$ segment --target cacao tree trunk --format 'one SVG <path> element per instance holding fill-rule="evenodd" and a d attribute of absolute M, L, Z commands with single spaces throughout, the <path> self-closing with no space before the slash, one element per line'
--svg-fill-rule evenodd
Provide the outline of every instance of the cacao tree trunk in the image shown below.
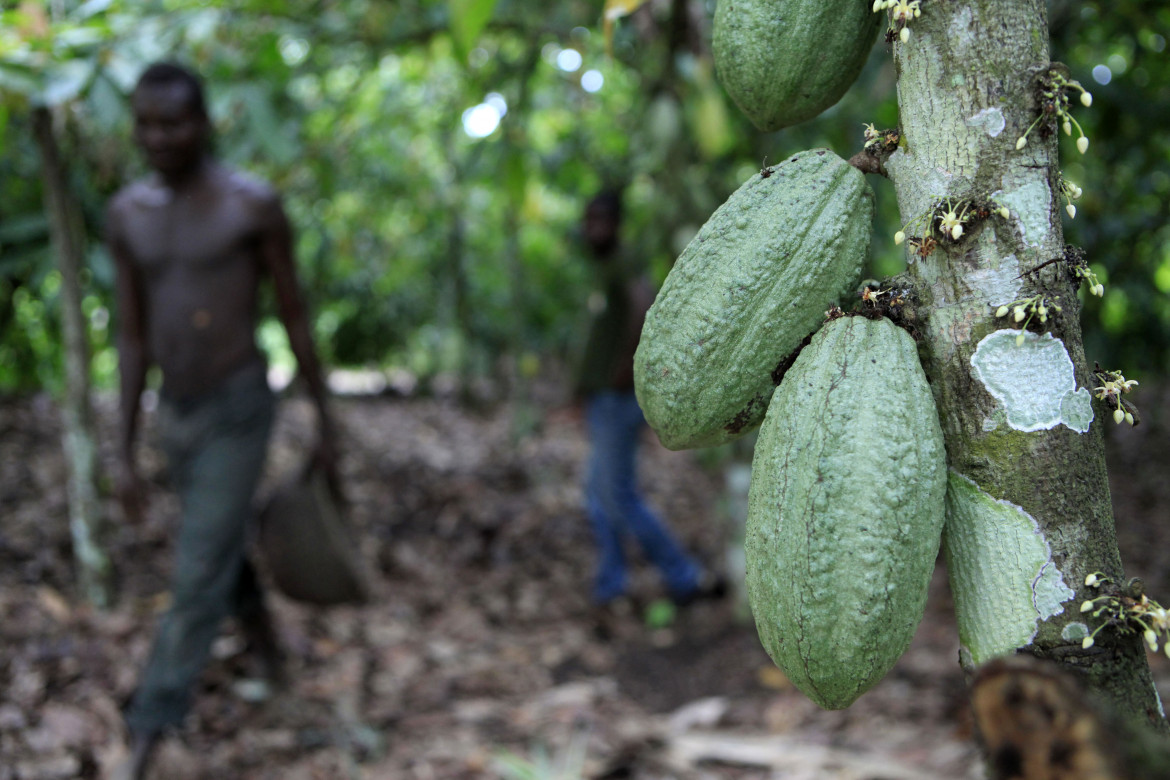
<path fill-rule="evenodd" d="M 84 263 L 83 232 L 79 207 L 70 193 L 49 110 L 39 107 L 33 114 L 34 130 L 42 162 L 45 204 L 50 222 L 51 239 L 61 275 L 61 312 L 64 343 L 64 396 L 61 400 L 65 451 L 69 472 L 68 495 L 71 534 L 79 592 L 86 601 L 100 608 L 109 607 L 113 597 L 113 567 L 103 545 L 105 522 L 97 489 L 98 461 L 97 439 L 90 402 L 89 353 L 82 304 L 80 273 Z"/>
<path fill-rule="evenodd" d="M 1118 709 L 1165 732 L 1166 724 L 1139 636 L 1105 628 L 1086 649 L 1081 641 L 1101 623 L 1080 612 L 1079 604 L 1100 594 L 1084 584 L 1086 576 L 1096 571 L 1123 583 L 1104 459 L 1103 426 L 1112 424 L 1111 411 L 1090 396 L 1095 385 L 1083 351 L 1077 290 L 1061 261 L 1032 274 L 1026 272 L 1064 254 L 1058 153 L 1078 155 L 1072 138 L 1033 131 L 1021 150 L 1016 143 L 1040 112 L 1035 79 L 1050 67 L 1045 0 L 923 0 L 923 15 L 911 22 L 909 40 L 893 44 L 902 132 L 901 145 L 885 163 L 905 223 L 929 211 L 937 201 L 969 199 L 1006 206 L 1011 216 L 991 214 L 954 244 L 944 240 L 925 258 L 911 250 L 909 276 L 917 296 L 921 351 L 946 437 L 949 467 L 948 522 L 944 543 L 960 627 L 962 664 L 969 670 L 997 656 L 1020 652 L 1050 660 L 1078 673 Z M 996 308 L 1038 293 L 1059 300 L 1062 311 L 1017 346 L 1020 329 L 1011 316 L 996 318 Z"/>

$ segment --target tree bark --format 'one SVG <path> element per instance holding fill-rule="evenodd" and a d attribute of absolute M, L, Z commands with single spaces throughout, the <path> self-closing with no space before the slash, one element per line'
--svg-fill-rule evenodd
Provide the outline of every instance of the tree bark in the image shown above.
<path fill-rule="evenodd" d="M 921 351 L 946 437 L 950 472 L 947 528 L 944 542 L 960 628 L 962 662 L 969 671 L 995 657 L 1020 652 L 1051 660 L 1077 672 L 1118 708 L 1165 732 L 1166 724 L 1138 634 L 1125 635 L 1112 626 L 1100 631 L 1092 648 L 1082 649 L 1082 639 L 1098 625 L 1078 610 L 1081 602 L 1099 594 L 1083 584 L 1093 571 L 1122 582 L 1104 455 L 1102 428 L 1111 415 L 1102 403 L 1090 400 L 1093 384 L 1083 351 L 1077 290 L 1063 262 L 1052 263 L 1034 275 L 1026 272 L 1064 254 L 1059 194 L 1058 135 L 1032 131 L 1023 150 L 1015 143 L 1041 111 L 1035 79 L 1050 67 L 1045 0 L 923 0 L 922 15 L 909 24 L 910 39 L 893 44 L 902 130 L 901 145 L 885 163 L 905 223 L 929 211 L 938 200 L 989 202 L 1009 208 L 1007 219 L 992 212 L 953 242 L 941 236 L 936 249 L 924 258 L 911 250 L 909 276 L 917 296 Z M 995 315 L 997 307 L 1037 294 L 1059 299 L 1062 312 L 1015 343 L 1021 326 Z M 1077 154 L 1070 138 L 1065 153 Z"/>
<path fill-rule="evenodd" d="M 71 535 L 79 591 L 86 601 L 100 608 L 109 607 L 113 597 L 113 568 L 103 545 L 105 525 L 97 488 L 98 457 L 97 440 L 90 401 L 89 352 L 82 303 L 80 273 L 84 263 L 83 232 L 80 210 L 69 190 L 49 108 L 37 108 L 33 114 L 34 130 L 42 161 L 45 207 L 49 217 L 51 237 L 61 275 L 61 312 L 64 343 L 64 395 L 61 401 L 64 437 L 63 444 L 69 469 L 68 491 Z"/>

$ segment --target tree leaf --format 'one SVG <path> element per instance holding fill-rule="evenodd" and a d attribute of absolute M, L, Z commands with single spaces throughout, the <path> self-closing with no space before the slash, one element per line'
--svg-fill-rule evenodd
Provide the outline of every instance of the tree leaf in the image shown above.
<path fill-rule="evenodd" d="M 449 23 L 456 50 L 465 66 L 467 56 L 492 15 L 498 0 L 448 0 Z"/>
<path fill-rule="evenodd" d="M 48 106 L 59 105 L 75 98 L 82 93 L 95 72 L 95 62 L 91 60 L 68 60 L 57 65 L 47 72 L 44 87 L 37 99 L 39 103 Z"/>
<path fill-rule="evenodd" d="M 0 62 L 0 97 L 6 92 L 29 98 L 38 93 L 40 89 L 40 83 L 35 73 L 28 68 L 10 63 Z"/>
<path fill-rule="evenodd" d="M 0 222 L 0 243 L 7 244 L 13 244 L 46 239 L 48 235 L 48 221 L 46 215 L 42 212 L 32 212 L 9 217 Z"/>
<path fill-rule="evenodd" d="M 628 15 L 634 12 L 646 2 L 646 0 L 606 0 L 604 11 L 604 18 L 611 22 Z"/>
<path fill-rule="evenodd" d="M 102 13 L 108 9 L 112 4 L 113 0 L 88 0 L 74 12 L 77 19 L 83 20 Z"/>
<path fill-rule="evenodd" d="M 17 26 L 18 31 L 22 37 L 35 39 L 46 38 L 51 34 L 51 26 L 47 10 L 44 6 L 27 0 L 20 4 L 16 12 Z"/>
<path fill-rule="evenodd" d="M 90 24 L 85 26 L 63 27 L 54 32 L 54 45 L 58 50 L 65 49 L 79 49 L 93 46 L 102 42 L 108 38 L 110 33 L 107 27 L 95 24 Z"/>
<path fill-rule="evenodd" d="M 603 29 L 606 49 L 612 56 L 612 47 L 613 25 L 616 20 L 629 15 L 645 4 L 646 0 L 606 0 L 603 15 Z"/>

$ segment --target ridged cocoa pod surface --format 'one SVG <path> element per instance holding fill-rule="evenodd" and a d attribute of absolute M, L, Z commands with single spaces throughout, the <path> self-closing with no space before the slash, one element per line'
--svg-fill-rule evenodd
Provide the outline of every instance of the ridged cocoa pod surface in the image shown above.
<path fill-rule="evenodd" d="M 713 52 L 718 78 L 740 109 L 760 130 L 773 131 L 810 119 L 836 103 L 856 80 L 870 52 L 878 30 L 887 15 L 873 12 L 872 5 L 861 0 L 719 0 L 713 22 Z"/>
<path fill-rule="evenodd" d="M 825 709 L 843 709 L 884 677 L 908 646 L 921 619 L 939 547 L 945 512 L 946 456 L 935 405 L 911 336 L 888 320 L 859 317 L 842 317 L 826 324 L 800 354 L 773 397 L 754 449 L 745 547 L 749 601 L 763 647 L 796 687 Z"/>
<path fill-rule="evenodd" d="M 863 175 L 830 150 L 818 149 L 803 152 L 748 179 L 711 217 L 679 257 L 647 315 L 635 359 L 635 389 L 646 419 L 667 448 L 676 449 L 719 445 L 755 429 L 762 420 L 775 385 L 774 371 L 822 321 L 827 307 L 854 291 L 869 248 L 873 210 L 873 194 Z"/>

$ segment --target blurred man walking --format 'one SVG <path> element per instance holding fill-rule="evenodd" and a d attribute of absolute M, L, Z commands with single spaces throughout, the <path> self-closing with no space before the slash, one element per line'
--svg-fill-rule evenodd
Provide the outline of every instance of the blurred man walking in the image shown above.
<path fill-rule="evenodd" d="M 654 290 L 642 271 L 633 266 L 620 244 L 622 205 L 619 193 L 608 191 L 596 195 L 586 207 L 583 224 L 584 239 L 598 275 L 596 305 L 576 383 L 576 394 L 583 399 L 591 447 L 585 489 L 586 506 L 599 556 L 591 595 L 595 605 L 606 606 L 625 594 L 628 580 L 622 541 L 627 534 L 634 536 L 647 558 L 657 567 L 673 600 L 683 605 L 697 598 L 721 595 L 722 583 L 710 579 L 678 543 L 668 528 L 645 503 L 638 488 L 636 458 L 639 439 L 646 425 L 633 388 L 633 361 L 646 313 L 654 299 Z"/>
<path fill-rule="evenodd" d="M 318 461 L 331 472 L 335 461 L 334 440 L 324 387 L 296 277 L 289 224 L 279 198 L 270 186 L 223 166 L 208 152 L 211 129 L 200 79 L 180 66 L 160 62 L 144 71 L 133 93 L 134 137 L 153 174 L 120 190 L 108 207 L 107 240 L 116 265 L 121 403 L 118 491 L 127 518 L 134 523 L 142 516 L 143 494 L 132 456 L 139 406 L 148 366 L 158 365 L 163 376 L 158 421 L 171 475 L 183 508 L 171 586 L 172 604 L 158 626 L 151 655 L 125 717 L 132 737 L 131 757 L 119 771 L 121 778 L 142 778 L 153 747 L 165 729 L 179 725 L 190 707 L 191 688 L 204 667 L 223 618 L 236 614 L 247 638 L 272 675 L 279 671 L 279 650 L 254 570 L 245 555 L 245 531 L 252 514 L 253 494 L 262 471 L 275 402 L 266 378 L 266 363 L 255 341 L 258 290 L 263 279 L 271 279 L 281 320 L 319 414 Z"/>

